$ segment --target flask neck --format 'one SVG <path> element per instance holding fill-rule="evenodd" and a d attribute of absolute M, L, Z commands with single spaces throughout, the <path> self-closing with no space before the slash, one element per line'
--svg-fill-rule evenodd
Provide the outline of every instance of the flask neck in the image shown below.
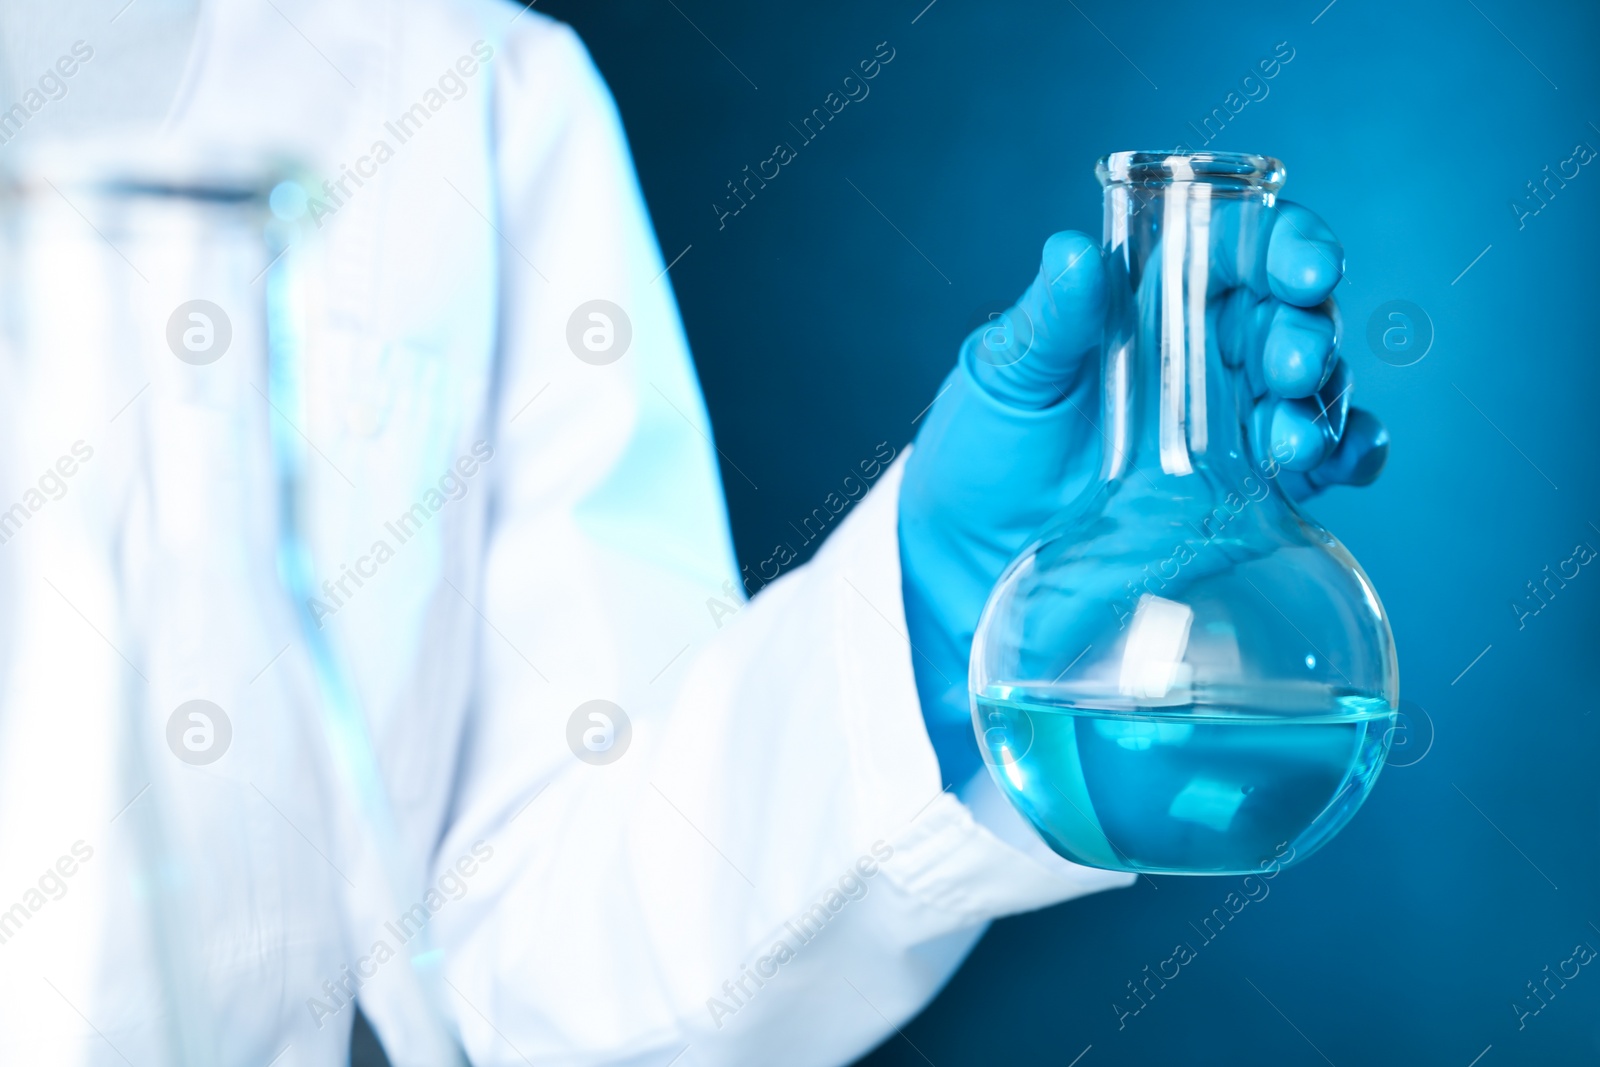
<path fill-rule="evenodd" d="M 1111 183 L 1106 185 L 1104 238 L 1110 286 L 1103 350 L 1103 424 L 1105 447 L 1101 478 L 1110 481 L 1130 477 L 1184 479 L 1199 475 L 1235 484 L 1258 469 L 1250 451 L 1246 422 L 1252 403 L 1245 369 L 1218 329 L 1226 294 L 1245 276 L 1265 208 L 1271 204 L 1272 191 L 1259 189 L 1219 189 L 1204 181 L 1170 181 L 1144 184 Z"/>

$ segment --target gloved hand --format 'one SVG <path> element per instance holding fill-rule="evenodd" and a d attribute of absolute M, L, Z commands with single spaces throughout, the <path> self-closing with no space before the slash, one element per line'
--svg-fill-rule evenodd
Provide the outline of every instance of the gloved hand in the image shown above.
<path fill-rule="evenodd" d="M 975 629 L 989 592 L 1005 567 L 1040 528 L 1083 489 L 1099 470 L 1099 354 L 1107 281 L 1098 243 L 1081 233 L 1063 231 L 1046 241 L 1038 274 L 1012 310 L 966 338 L 954 368 L 921 425 L 901 486 L 899 529 L 904 599 L 917 683 L 926 722 L 947 784 L 959 788 L 982 766 L 967 694 L 967 665 Z M 1257 402 L 1251 421 L 1252 444 L 1263 454 L 1290 456 L 1277 480 L 1291 496 L 1302 499 L 1332 484 L 1365 485 L 1377 478 L 1388 453 L 1388 432 L 1372 414 L 1349 406 L 1348 370 L 1337 354 L 1336 320 L 1331 295 L 1343 272 L 1343 248 L 1320 217 L 1297 205 L 1281 202 L 1269 215 L 1242 284 L 1222 298 L 1216 319 L 1225 351 L 1241 354 Z"/>

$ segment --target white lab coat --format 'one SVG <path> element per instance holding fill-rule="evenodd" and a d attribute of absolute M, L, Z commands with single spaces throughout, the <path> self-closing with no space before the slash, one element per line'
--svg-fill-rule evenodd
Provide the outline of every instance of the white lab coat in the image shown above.
<path fill-rule="evenodd" d="M 397 1065 L 439 1063 L 430 1009 L 477 1064 L 844 1064 L 895 1032 L 947 979 L 991 919 L 1128 881 L 1054 858 L 981 778 L 959 797 L 943 792 L 918 705 L 901 602 L 896 527 L 899 468 L 864 455 L 861 480 L 877 480 L 814 558 L 742 602 L 708 422 L 671 292 L 610 97 L 575 36 L 560 24 L 501 2 L 233 0 L 208 7 L 164 133 L 110 153 L 135 172 L 144 156 L 206 160 L 231 174 L 292 161 L 316 198 L 293 246 L 304 326 L 303 409 L 272 414 L 261 306 L 267 255 L 242 236 L 215 242 L 160 203 L 133 220 L 102 215 L 63 180 L 33 203 L 45 238 L 4 268 L 4 296 L 32 326 L 12 328 L 5 352 L 5 508 L 80 440 L 93 455 L 0 546 L 0 909 L 21 905 L 0 948 L 0 1063 L 342 1064 L 356 985 Z M 356 692 L 381 774 L 391 858 L 350 780 L 279 570 L 272 428 L 281 416 L 310 448 L 304 532 L 331 592 L 318 613 Z M 205 368 L 175 359 L 163 333 L 173 307 L 200 297 L 229 310 L 233 346 Z M 173 756 L 165 734 L 174 708 L 196 698 L 225 708 L 233 734 L 223 758 L 197 767 Z M 574 309 L 598 298 L 625 309 L 632 342 L 604 366 L 576 358 L 567 334 Z M 569 746 L 569 719 L 593 699 L 622 707 L 632 735 L 614 763 L 584 763 Z M 38 172 L 50 176 L 46 109 L 36 115 Z M 429 494 L 453 467 L 461 495 L 433 508 Z M 390 126 L 420 103 L 404 138 Z M 93 60 L 73 76 L 87 94 Z"/>

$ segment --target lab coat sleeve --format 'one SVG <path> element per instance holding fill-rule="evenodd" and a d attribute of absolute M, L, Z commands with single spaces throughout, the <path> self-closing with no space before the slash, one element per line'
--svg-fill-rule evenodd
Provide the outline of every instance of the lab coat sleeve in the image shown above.
<path fill-rule="evenodd" d="M 451 828 L 440 846 L 436 875 L 449 879 L 433 921 L 456 1019 L 473 1064 L 841 1064 L 868 1050 L 931 999 L 991 920 L 1127 881 L 1058 860 L 990 800 L 986 822 L 1010 826 L 1011 844 L 974 817 L 975 807 L 944 791 L 920 714 L 902 608 L 896 528 L 899 469 L 887 444 L 864 456 L 859 476 L 878 483 L 840 519 L 815 558 L 742 600 L 720 493 L 717 458 L 660 253 L 656 248 L 613 105 L 577 40 L 558 24 L 531 18 L 500 46 L 496 114 L 504 253 L 503 396 L 494 431 L 498 497 L 475 601 L 482 615 L 480 682 Z M 681 239 L 694 245 L 676 270 L 740 253 L 708 224 Z M 618 309 L 628 318 L 627 351 L 600 350 L 620 335 Z M 729 477 L 761 476 L 729 457 Z"/>

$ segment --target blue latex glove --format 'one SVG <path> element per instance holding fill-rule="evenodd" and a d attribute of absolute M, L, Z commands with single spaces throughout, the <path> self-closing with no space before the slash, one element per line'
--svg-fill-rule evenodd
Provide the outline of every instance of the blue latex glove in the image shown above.
<path fill-rule="evenodd" d="M 899 534 L 905 604 L 917 683 L 926 722 L 947 784 L 960 787 L 982 766 L 967 693 L 967 667 L 973 635 L 987 596 L 1003 569 L 1041 527 L 1084 488 L 1100 468 L 1099 372 L 1106 280 L 1098 243 L 1081 233 L 1063 232 L 1047 240 L 1037 277 L 1010 312 L 970 335 L 919 432 L 901 485 Z M 1388 454 L 1388 433 L 1376 417 L 1349 405 L 1349 373 L 1337 353 L 1337 326 L 1331 294 L 1343 272 L 1343 248 L 1320 217 L 1297 205 L 1279 202 L 1250 262 L 1238 265 L 1238 286 L 1222 299 L 1217 321 L 1224 352 L 1243 362 L 1257 401 L 1252 420 L 1253 445 L 1276 456 L 1290 455 L 1279 481 L 1291 495 L 1302 499 L 1331 484 L 1365 485 L 1376 478 Z"/>

